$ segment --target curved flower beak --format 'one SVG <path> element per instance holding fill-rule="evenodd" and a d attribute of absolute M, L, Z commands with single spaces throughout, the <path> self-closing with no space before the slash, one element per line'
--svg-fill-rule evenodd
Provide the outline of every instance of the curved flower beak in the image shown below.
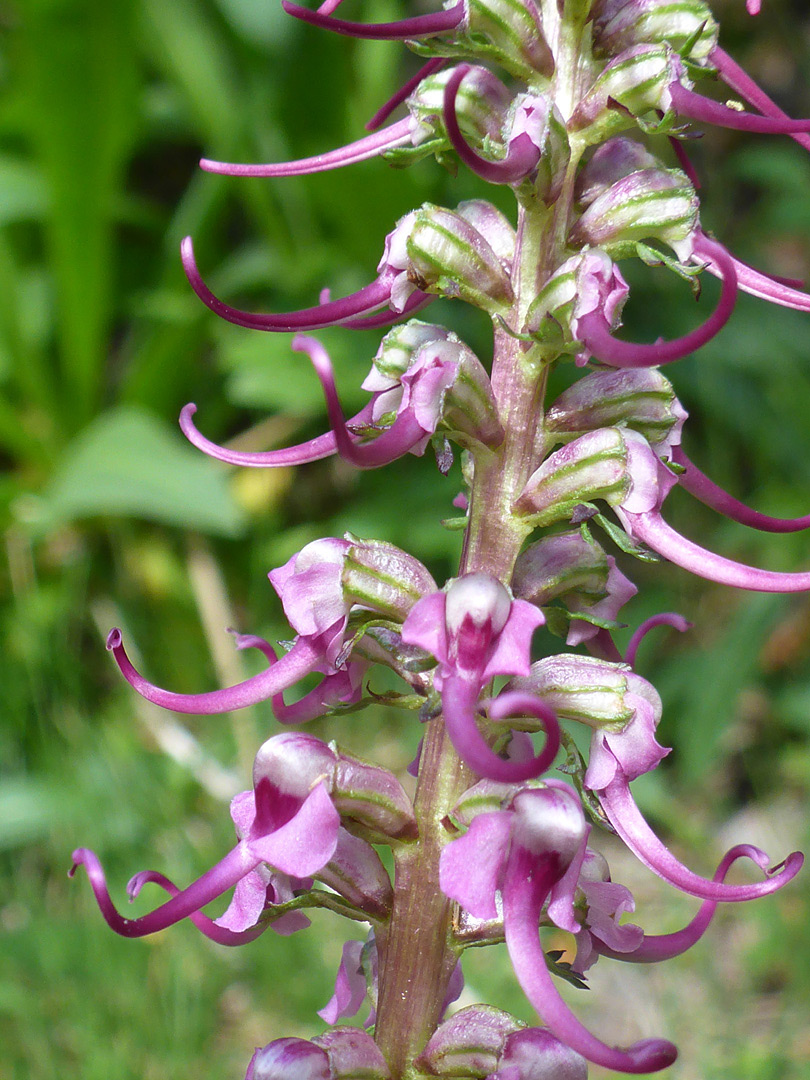
<path fill-rule="evenodd" d="M 385 40 L 406 40 L 433 36 L 455 30 L 460 26 L 464 18 L 466 5 L 463 1 L 439 12 L 414 17 L 395 22 L 375 24 L 367 24 L 338 19 L 303 7 L 288 0 L 282 0 L 282 6 L 288 14 L 312 25 L 344 35 L 362 39 Z"/>

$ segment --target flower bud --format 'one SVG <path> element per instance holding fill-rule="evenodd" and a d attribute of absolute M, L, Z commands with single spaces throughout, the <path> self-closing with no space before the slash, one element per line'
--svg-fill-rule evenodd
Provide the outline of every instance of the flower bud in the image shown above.
<path fill-rule="evenodd" d="M 553 56 L 544 36 L 541 11 L 534 0 L 473 0 L 465 0 L 463 15 L 457 26 L 452 30 L 427 39 L 411 42 L 411 47 L 420 55 L 460 57 L 466 58 L 473 56 L 498 65 L 520 80 L 536 82 L 538 73 L 549 77 L 554 71 Z"/>
<path fill-rule="evenodd" d="M 577 530 L 545 537 L 526 548 L 516 562 L 512 585 L 515 595 L 527 600 L 540 607 L 560 598 L 569 612 L 586 617 L 571 620 L 566 641 L 571 648 L 595 636 L 601 623 L 615 622 L 621 609 L 638 591 L 635 585 L 619 570 L 613 557 L 606 555 L 599 545 Z"/>
<path fill-rule="evenodd" d="M 558 1039 L 547 1028 L 531 1027 L 513 1033 L 506 1040 L 497 1072 L 493 1073 L 489 1080 L 587 1080 L 588 1069 L 586 1059 Z"/>
<path fill-rule="evenodd" d="M 419 289 L 448 297 L 459 298 L 492 314 L 505 311 L 514 299 L 511 283 L 503 264 L 483 235 L 458 213 L 426 203 L 415 215 L 412 228 L 407 238 L 406 247 L 410 265 L 409 280 Z"/>
<path fill-rule="evenodd" d="M 462 1076 L 482 1080 L 494 1073 L 508 1037 L 526 1026 L 507 1013 L 491 1006 L 475 1005 L 463 1009 L 441 1024 L 430 1038 L 416 1064 L 420 1070 L 438 1076 Z"/>
<path fill-rule="evenodd" d="M 552 707 L 560 718 L 580 721 L 595 729 L 603 725 L 624 724 L 634 715 L 634 709 L 624 700 L 629 688 L 629 680 L 639 680 L 627 665 L 612 663 L 591 657 L 573 654 L 561 654 L 535 662 L 528 677 L 511 679 L 508 690 L 522 691 L 535 694 Z M 531 731 L 536 725 L 534 718 L 527 718 L 526 723 Z M 518 720 L 510 719 L 510 726 L 522 727 Z"/>
<path fill-rule="evenodd" d="M 575 190 L 576 200 L 587 206 L 616 182 L 632 173 L 652 168 L 665 168 L 664 164 L 649 151 L 643 144 L 625 136 L 616 136 L 598 147 L 582 168 L 577 178 Z"/>
<path fill-rule="evenodd" d="M 644 169 L 624 177 L 612 185 L 590 204 L 576 223 L 570 235 L 570 242 L 575 245 L 601 246 L 614 258 L 635 255 L 635 243 L 654 239 L 669 245 L 681 261 L 687 261 L 692 254 L 695 232 L 698 226 L 698 198 L 686 174 L 676 169 Z"/>
<path fill-rule="evenodd" d="M 620 503 L 631 485 L 627 468 L 627 445 L 621 430 L 615 427 L 596 430 L 582 436 L 551 454 L 531 476 L 514 506 L 514 512 L 530 517 L 536 526 L 544 526 L 571 519 L 575 509 L 583 503 L 602 498 L 611 503 Z"/>
<path fill-rule="evenodd" d="M 365 1031 L 352 1027 L 337 1027 L 317 1037 L 312 1041 L 325 1050 L 329 1058 L 333 1080 L 390 1080 L 390 1073 L 382 1054 L 371 1036 Z"/>
<path fill-rule="evenodd" d="M 518 77 L 527 74 L 535 77 L 538 72 L 544 75 L 551 75 L 554 69 L 554 60 L 544 35 L 540 10 L 533 0 L 521 0 L 517 4 L 506 0 L 477 0 L 473 3 L 468 0 L 466 33 L 473 42 L 479 45 L 483 54 L 491 58 Z M 482 37 L 487 44 L 481 46 Z"/>
<path fill-rule="evenodd" d="M 354 906 L 375 916 L 384 916 L 390 912 L 393 894 L 390 878 L 375 849 L 367 841 L 350 833 L 344 828 L 339 828 L 337 848 L 330 862 L 315 875 L 319 880 L 349 901 Z"/>
<path fill-rule="evenodd" d="M 515 253 L 516 233 L 512 225 L 503 213 L 491 203 L 483 199 L 463 200 L 456 208 L 456 212 L 468 222 L 484 237 L 503 264 L 506 271 L 511 271 Z"/>
<path fill-rule="evenodd" d="M 245 1080 L 360 1080 L 390 1080 L 390 1073 L 380 1051 L 371 1036 L 358 1028 L 334 1028 L 311 1041 L 295 1038 L 277 1039 L 255 1052 L 248 1067 Z"/>
<path fill-rule="evenodd" d="M 349 829 L 355 823 L 368 833 L 370 841 L 386 843 L 390 838 L 414 838 L 418 833 L 411 800 L 398 780 L 387 769 L 372 765 L 345 754 L 338 753 L 331 792 L 333 804 Z"/>
<path fill-rule="evenodd" d="M 643 115 L 653 110 L 667 111 L 671 104 L 669 89 L 673 82 L 681 82 L 690 90 L 692 83 L 687 79 L 681 59 L 666 45 L 650 45 L 643 44 L 628 48 L 608 64 L 576 107 L 569 122 L 569 131 L 586 131 L 587 142 L 602 143 L 606 137 L 629 126 L 630 120 L 627 113 L 634 117 Z M 616 108 L 616 103 L 623 107 L 624 113 Z"/>
<path fill-rule="evenodd" d="M 398 622 L 403 622 L 413 605 L 421 596 L 436 590 L 437 586 L 429 572 L 417 559 L 391 544 L 377 540 L 363 541 L 346 534 L 349 545 L 343 556 L 341 583 L 346 601 Z"/>
<path fill-rule="evenodd" d="M 486 68 L 476 65 L 470 67 L 458 89 L 455 100 L 456 117 L 462 133 L 473 145 L 480 146 L 486 138 L 500 139 L 504 118 L 512 97 L 506 86 Z M 454 68 L 449 68 L 424 78 L 406 103 L 415 123 L 411 135 L 415 147 L 439 138 L 444 146 L 449 145 L 442 117 L 445 86 L 453 74 Z"/>
<path fill-rule="evenodd" d="M 653 447 L 662 444 L 668 449 L 680 443 L 681 430 L 687 414 L 676 397 L 672 385 L 656 368 L 642 368 L 594 372 L 577 381 L 556 399 L 546 414 L 547 429 L 558 439 L 566 440 L 589 430 L 610 426 L 626 426 L 640 432 Z"/>
<path fill-rule="evenodd" d="M 700 0 L 605 0 L 595 5 L 593 13 L 594 33 L 594 50 L 597 55 L 614 55 L 632 46 L 640 44 L 667 44 L 680 53 L 687 43 L 693 42 L 688 56 L 693 62 L 706 59 L 716 44 L 719 28 L 707 5 Z"/>

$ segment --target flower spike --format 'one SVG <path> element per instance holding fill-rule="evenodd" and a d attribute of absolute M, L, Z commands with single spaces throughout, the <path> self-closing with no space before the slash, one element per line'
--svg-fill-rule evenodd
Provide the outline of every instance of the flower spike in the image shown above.
<path fill-rule="evenodd" d="M 456 114 L 455 104 L 459 86 L 470 69 L 469 65 L 462 64 L 458 66 L 449 80 L 444 90 L 443 115 L 445 125 L 451 144 L 464 164 L 488 182 L 503 184 L 516 184 L 526 178 L 536 167 L 542 152 L 527 132 L 523 132 L 510 142 L 506 155 L 501 161 L 491 161 L 478 155 L 469 145 L 461 132 Z"/>
<path fill-rule="evenodd" d="M 251 177 L 279 177 L 305 175 L 331 170 L 379 156 L 387 151 L 409 144 L 412 122 L 410 117 L 406 117 L 387 128 L 376 132 L 341 148 L 311 157 L 288 162 L 265 164 L 241 164 L 225 163 L 203 158 L 199 163 L 201 168 L 208 172 L 232 176 Z"/>
<path fill-rule="evenodd" d="M 717 306 L 712 314 L 702 325 L 681 338 L 649 345 L 627 343 L 614 337 L 603 312 L 596 310 L 580 317 L 578 323 L 578 333 L 584 343 L 596 358 L 611 366 L 628 368 L 655 366 L 680 359 L 695 351 L 715 337 L 727 323 L 735 307 L 737 292 L 737 274 L 734 262 L 722 246 L 704 236 L 694 248 L 696 256 L 710 258 L 720 269 L 722 276 L 722 290 Z"/>
<path fill-rule="evenodd" d="M 389 23 L 369 24 L 349 21 L 327 16 L 294 3 L 289 0 L 282 0 L 282 7 L 288 14 L 312 25 L 344 35 L 362 39 L 385 40 L 407 40 L 433 36 L 457 29 L 464 19 L 466 4 L 462 1 L 442 11 Z"/>
<path fill-rule="evenodd" d="M 748 507 L 726 492 L 694 465 L 679 446 L 672 449 L 672 460 L 685 470 L 678 477 L 678 484 L 706 505 L 734 521 L 762 531 L 776 533 L 791 533 L 810 528 L 810 514 L 795 518 L 779 518 L 763 514 Z"/>
<path fill-rule="evenodd" d="M 703 899 L 731 902 L 741 902 L 760 897 L 777 891 L 797 874 L 803 865 L 804 857 L 801 852 L 793 852 L 781 863 L 770 869 L 767 855 L 761 853 L 753 860 L 769 875 L 764 881 L 746 885 L 728 885 L 720 881 L 703 878 L 680 863 L 652 830 L 641 814 L 631 794 L 627 779 L 620 766 L 613 780 L 603 789 L 597 792 L 604 811 L 618 834 L 641 862 L 665 881 L 682 891 Z"/>
<path fill-rule="evenodd" d="M 108 635 L 107 644 L 125 678 L 140 695 L 157 705 L 176 712 L 204 715 L 231 711 L 252 706 L 281 692 L 323 664 L 323 655 L 311 641 L 299 637 L 289 652 L 270 668 L 247 680 L 220 690 L 197 694 L 181 694 L 162 689 L 149 682 L 135 669 L 125 651 L 120 630 L 115 627 Z"/>

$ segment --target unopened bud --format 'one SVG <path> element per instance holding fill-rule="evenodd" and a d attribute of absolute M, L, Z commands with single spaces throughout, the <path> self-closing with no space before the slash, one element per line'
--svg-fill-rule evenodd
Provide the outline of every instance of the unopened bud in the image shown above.
<path fill-rule="evenodd" d="M 635 254 L 637 242 L 657 240 L 670 246 L 682 261 L 688 260 L 692 253 L 698 221 L 699 202 L 694 189 L 685 173 L 676 169 L 644 169 L 624 177 L 601 194 L 589 205 L 575 225 L 570 235 L 571 244 L 601 246 L 615 259 Z"/>
<path fill-rule="evenodd" d="M 426 203 L 416 214 L 407 241 L 407 251 L 410 263 L 409 280 L 419 289 L 448 297 L 459 298 L 492 314 L 505 312 L 514 297 L 508 273 L 494 250 L 481 233 L 458 213 Z"/>
<path fill-rule="evenodd" d="M 375 540 L 359 540 L 347 534 L 350 545 L 344 554 L 341 581 L 347 603 L 355 604 L 395 621 L 403 622 L 416 600 L 427 593 L 436 591 L 436 583 L 421 562 L 402 550 L 387 542 Z"/>
<path fill-rule="evenodd" d="M 597 55 L 614 55 L 632 46 L 640 44 L 668 44 L 679 53 L 692 41 L 688 57 L 694 61 L 706 59 L 716 44 L 719 28 L 707 5 L 700 0 L 606 0 L 594 6 L 593 14 L 594 32 L 594 50 Z"/>
<path fill-rule="evenodd" d="M 616 136 L 598 147 L 581 170 L 577 178 L 575 192 L 577 201 L 587 206 L 619 180 L 635 172 L 652 168 L 665 168 L 664 164 L 649 151 L 644 145 L 626 136 Z"/>
<path fill-rule="evenodd" d="M 569 122 L 569 130 L 586 132 L 587 141 L 593 144 L 603 142 L 605 138 L 627 128 L 632 122 L 630 117 L 642 116 L 653 110 L 667 111 L 671 104 L 669 89 L 673 82 L 679 81 L 691 88 L 680 59 L 667 45 L 644 45 L 629 47 L 609 63 L 577 106 Z"/>
<path fill-rule="evenodd" d="M 486 68 L 476 65 L 470 66 L 458 89 L 455 100 L 456 117 L 462 133 L 473 145 L 480 146 L 486 137 L 500 139 L 504 118 L 512 97 L 506 86 Z M 449 145 L 442 117 L 445 86 L 454 73 L 454 68 L 449 68 L 424 78 L 406 103 L 416 124 L 410 136 L 415 146 L 439 137 L 445 145 Z"/>
<path fill-rule="evenodd" d="M 537 695 L 557 713 L 558 717 L 582 722 L 594 728 L 609 724 L 625 724 L 633 715 L 634 709 L 625 701 L 631 669 L 627 665 L 612 663 L 591 657 L 573 654 L 559 654 L 533 663 L 529 677 L 513 678 L 508 685 L 509 690 L 528 692 Z M 511 726 L 535 728 L 538 722 L 532 718 L 527 718 L 524 725 L 510 718 Z"/>
<path fill-rule="evenodd" d="M 463 1009 L 442 1023 L 432 1035 L 416 1063 L 419 1069 L 432 1075 L 450 1077 L 468 1077 L 481 1080 L 494 1073 L 508 1037 L 526 1026 L 507 1013 L 493 1007 L 484 1005 L 474 1005 Z"/>
<path fill-rule="evenodd" d="M 414 838 L 418 833 L 411 800 L 398 780 L 387 770 L 339 752 L 331 792 L 333 804 L 349 829 L 355 823 L 360 826 L 370 841 L 384 843 L 393 838 Z"/>
<path fill-rule="evenodd" d="M 583 503 L 603 499 L 614 504 L 620 503 L 630 486 L 627 468 L 627 446 L 621 430 L 615 427 L 596 430 L 582 436 L 551 454 L 529 479 L 514 506 L 515 512 L 529 517 L 536 526 L 546 526 L 557 522 L 570 520 L 576 508 Z"/>
<path fill-rule="evenodd" d="M 671 383 L 656 369 L 645 368 L 594 372 L 577 381 L 556 399 L 546 414 L 547 429 L 558 439 L 569 439 L 596 428 L 614 426 L 626 426 L 640 432 L 653 447 L 663 443 L 667 448 L 679 444 L 681 430 L 687 414 L 676 397 Z"/>

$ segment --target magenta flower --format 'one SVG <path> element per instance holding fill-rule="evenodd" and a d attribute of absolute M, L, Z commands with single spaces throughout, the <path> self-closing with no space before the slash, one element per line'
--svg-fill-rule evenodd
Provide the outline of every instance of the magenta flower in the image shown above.
<path fill-rule="evenodd" d="M 559 735 L 556 720 L 551 710 L 537 702 L 519 703 L 511 697 L 496 698 L 488 704 L 492 719 L 502 719 L 520 705 L 528 704 L 547 732 L 546 746 L 539 756 L 528 761 L 506 761 L 495 754 L 477 727 L 476 716 L 481 691 L 497 675 L 528 673 L 532 632 L 545 621 L 543 615 L 534 605 L 521 600 L 513 600 L 505 586 L 486 573 L 464 575 L 451 582 L 445 591 L 426 596 L 416 604 L 402 627 L 402 639 L 406 644 L 418 645 L 436 658 L 439 666 L 434 676 L 434 686 L 441 692 L 445 727 L 460 757 L 481 775 L 511 783 L 539 775 L 550 766 L 559 746 Z"/>
<path fill-rule="evenodd" d="M 231 810 L 239 838 L 237 846 L 218 864 L 156 910 L 135 920 L 123 917 L 113 905 L 99 861 L 92 851 L 81 848 L 74 851 L 71 876 L 79 865 L 84 865 L 104 918 L 114 931 L 126 937 L 138 937 L 154 933 L 193 915 L 234 886 L 238 888 L 225 915 L 215 924 L 234 934 L 256 926 L 268 903 L 268 895 L 283 897 L 291 890 L 290 878 L 305 879 L 322 869 L 332 858 L 337 847 L 340 818 L 330 798 L 328 786 L 320 778 L 325 764 L 333 757 L 324 743 L 305 735 L 280 735 L 265 743 L 255 758 L 253 791 L 235 797 Z M 130 897 L 136 896 L 145 879 L 138 875 L 131 884 Z M 265 865 L 284 877 L 268 877 L 264 871 Z M 295 780 L 289 766 L 294 762 Z"/>
<path fill-rule="evenodd" d="M 441 854 L 440 881 L 443 891 L 475 916 L 483 919 L 497 917 L 496 894 L 501 894 L 506 942 L 518 982 L 552 1034 L 588 1060 L 622 1072 L 637 1073 L 657 1071 L 673 1063 L 677 1053 L 673 1045 L 661 1039 L 644 1040 L 624 1050 L 606 1045 L 579 1022 L 559 995 L 547 967 L 537 934 L 544 905 L 555 922 L 574 933 L 580 929 L 574 914 L 575 890 L 584 857 L 589 828 L 585 823 L 579 799 L 570 787 L 555 780 L 543 788 L 522 791 L 514 798 L 510 809 L 477 815 L 466 834 L 450 843 Z"/>

